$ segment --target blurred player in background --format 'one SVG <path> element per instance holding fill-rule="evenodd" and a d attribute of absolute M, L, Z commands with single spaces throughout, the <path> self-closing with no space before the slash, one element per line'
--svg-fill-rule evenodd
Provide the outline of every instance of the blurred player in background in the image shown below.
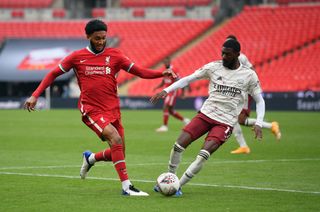
<path fill-rule="evenodd" d="M 24 106 L 29 112 L 34 110 L 38 98 L 45 89 L 52 84 L 57 77 L 73 69 L 76 75 L 81 92 L 78 104 L 78 107 L 82 115 L 82 121 L 98 135 L 102 141 L 107 141 L 110 147 L 100 152 L 94 153 L 86 150 L 83 154 L 83 161 L 80 173 L 81 178 L 84 179 L 92 166 L 98 161 L 112 161 L 122 184 L 122 194 L 132 196 L 148 196 L 148 194 L 135 188 L 130 181 L 127 172 L 125 158 L 125 151 L 124 130 L 122 125 L 121 118 L 119 98 L 117 92 L 117 86 L 116 75 L 121 69 L 138 76 L 142 78 L 158 78 L 167 75 L 175 75 L 172 70 L 156 71 L 143 68 L 135 64 L 118 49 L 106 47 L 107 25 L 101 20 L 94 19 L 88 22 L 85 27 L 85 31 L 89 42 L 89 46 L 85 48 L 75 51 L 63 59 L 57 67 L 47 74 L 38 87 L 26 101 Z"/>
<path fill-rule="evenodd" d="M 233 129 L 233 133 L 240 147 L 235 150 L 231 151 L 232 154 L 247 154 L 251 151 L 244 138 L 242 130 L 240 126 L 240 125 L 249 126 L 253 126 L 257 120 L 253 118 L 249 118 L 250 114 L 250 106 L 252 99 L 251 95 L 246 95 L 245 101 L 244 102 L 244 106 L 238 118 L 238 123 L 235 124 Z M 280 140 L 281 136 L 281 134 L 278 122 L 271 122 L 271 123 L 263 121 L 262 124 L 262 128 L 266 128 L 271 129 L 271 131 L 275 136 L 277 140 Z M 255 71 L 254 67 L 253 66 L 248 59 L 245 54 L 241 53 L 240 54 L 239 58 L 239 62 L 243 65 L 248 67 L 254 71 Z M 229 35 L 226 40 L 231 39 L 237 40 L 236 36 L 232 35 Z"/>
<path fill-rule="evenodd" d="M 257 74 L 249 68 L 240 64 L 238 58 L 240 54 L 241 47 L 239 41 L 232 39 L 227 39 L 222 46 L 222 60 L 209 63 L 197 70 L 192 74 L 179 80 L 159 93 L 155 94 L 150 100 L 152 103 L 156 103 L 160 98 L 165 98 L 170 92 L 186 86 L 195 80 L 204 79 L 209 79 L 209 96 L 204 103 L 199 112 L 182 131 L 171 151 L 169 160 L 168 171 L 176 174 L 177 169 L 181 161 L 182 155 L 184 151 L 191 143 L 207 133 L 206 137 L 201 149 L 196 158 L 189 166 L 180 179 L 180 186 L 184 185 L 192 179 L 201 169 L 204 164 L 217 149 L 224 143 L 225 143 L 232 133 L 233 127 L 238 121 L 238 116 L 242 110 L 245 97 L 248 93 L 252 96 L 256 103 L 257 118 L 253 127 L 256 139 L 262 139 L 262 126 L 265 110 L 265 103 L 262 96 L 262 92 Z M 182 195 L 180 188 L 175 195 Z M 153 190 L 160 191 L 156 185 Z"/>
<path fill-rule="evenodd" d="M 176 103 L 176 101 L 179 95 L 178 90 L 177 90 L 173 92 L 169 94 L 168 94 L 164 100 L 163 107 L 163 125 L 157 129 L 155 130 L 158 132 L 167 132 L 168 130 L 168 123 L 169 117 L 170 115 L 179 120 L 183 122 L 186 126 L 190 121 L 188 118 L 184 118 L 180 113 L 174 110 L 174 107 Z M 179 77 L 175 78 L 171 76 L 164 76 L 163 79 L 159 85 L 154 88 L 155 91 L 159 88 L 163 87 L 167 87 L 169 86 L 179 79 Z M 168 57 L 163 61 L 165 69 L 169 69 L 173 70 L 177 75 L 177 70 L 173 69 L 171 62 L 171 59 Z M 182 92 L 181 96 L 184 97 L 185 89 L 182 89 Z"/>

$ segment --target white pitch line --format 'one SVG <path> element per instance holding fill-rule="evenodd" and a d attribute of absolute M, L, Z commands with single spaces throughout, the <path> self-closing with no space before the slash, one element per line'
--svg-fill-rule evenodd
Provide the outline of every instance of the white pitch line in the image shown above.
<path fill-rule="evenodd" d="M 192 186 L 209 187 L 231 188 L 233 189 L 252 190 L 265 191 L 286 192 L 293 193 L 314 194 L 319 195 L 320 191 L 307 191 L 291 189 L 268 188 L 260 187 L 247 186 L 229 185 L 208 184 L 199 183 L 189 183 L 188 185 Z M 47 177 L 63 178 L 74 179 L 80 179 L 79 176 L 58 175 L 44 174 L 25 173 L 7 172 L 0 172 L 0 175 L 11 175 L 26 176 Z M 87 177 L 87 179 L 94 180 L 116 181 L 120 180 L 116 178 L 111 178 L 91 177 Z M 149 180 L 133 179 L 133 181 L 147 183 L 155 183 L 155 180 Z"/>
<path fill-rule="evenodd" d="M 304 158 L 300 159 L 285 159 L 265 160 L 224 160 L 226 161 L 220 160 L 212 160 L 206 165 L 215 164 L 223 164 L 244 163 L 258 163 L 279 162 L 290 162 L 311 161 L 319 161 L 320 159 L 320 158 Z M 79 165 L 71 165 L 51 166 L 22 166 L 16 167 L 12 166 L 8 167 L 0 167 L 0 170 L 8 170 L 29 169 L 49 169 L 70 168 L 78 168 L 82 165 L 79 162 Z M 128 167 L 133 166 L 149 166 L 162 165 L 166 165 L 169 163 L 142 163 L 132 164 L 128 163 L 127 165 Z M 192 161 L 188 162 L 183 162 L 180 164 L 190 164 Z M 106 165 L 108 165 L 112 166 L 112 163 L 106 163 Z M 99 164 L 95 166 L 104 166 L 105 165 Z"/>

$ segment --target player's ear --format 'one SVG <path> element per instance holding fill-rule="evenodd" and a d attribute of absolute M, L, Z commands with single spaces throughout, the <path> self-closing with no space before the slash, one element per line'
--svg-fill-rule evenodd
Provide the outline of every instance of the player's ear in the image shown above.
<path fill-rule="evenodd" d="M 89 34 L 86 35 L 87 39 L 90 39 L 91 35 L 87 35 Z"/>

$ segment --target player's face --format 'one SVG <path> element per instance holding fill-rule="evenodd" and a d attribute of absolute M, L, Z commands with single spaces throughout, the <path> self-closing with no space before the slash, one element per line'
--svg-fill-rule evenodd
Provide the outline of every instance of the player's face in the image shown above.
<path fill-rule="evenodd" d="M 106 33 L 107 35 L 106 31 L 97 31 L 88 36 L 88 40 L 89 39 L 92 46 L 93 47 L 98 51 L 101 51 L 105 48 L 106 44 Z"/>
<path fill-rule="evenodd" d="M 233 49 L 224 47 L 222 49 L 222 56 L 223 66 L 224 66 L 230 69 L 234 69 L 236 67 L 237 59 L 239 55 L 239 53 L 235 52 Z"/>
<path fill-rule="evenodd" d="M 164 62 L 164 64 L 167 69 L 170 68 L 170 60 L 169 59 L 165 59 Z"/>

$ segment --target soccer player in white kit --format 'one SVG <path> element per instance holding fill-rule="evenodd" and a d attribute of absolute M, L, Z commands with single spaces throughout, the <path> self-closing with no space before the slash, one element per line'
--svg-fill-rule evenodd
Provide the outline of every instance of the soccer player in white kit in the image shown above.
<path fill-rule="evenodd" d="M 175 174 L 181 161 L 182 154 L 191 143 L 207 133 L 204 143 L 195 160 L 189 166 L 180 179 L 180 186 L 182 186 L 191 180 L 201 169 L 204 164 L 215 151 L 229 138 L 232 133 L 233 127 L 238 121 L 238 117 L 243 107 L 245 96 L 248 94 L 252 96 L 256 103 L 257 118 L 253 128 L 257 139 L 262 139 L 262 126 L 265 110 L 265 103 L 262 96 L 262 92 L 257 74 L 248 67 L 241 65 L 238 59 L 241 50 L 240 43 L 237 40 L 231 39 L 225 41 L 222 47 L 222 60 L 209 63 L 197 70 L 192 74 L 181 79 L 159 93 L 155 94 L 150 100 L 152 103 L 156 103 L 160 98 L 164 98 L 171 92 L 175 90 L 186 86 L 193 81 L 201 79 L 209 79 L 209 96 L 204 103 L 199 112 L 183 130 L 172 148 L 168 167 L 168 171 Z M 181 188 L 176 194 L 177 196 L 182 195 Z M 158 191 L 157 185 L 153 190 Z"/>
<path fill-rule="evenodd" d="M 230 152 L 233 154 L 247 154 L 251 152 L 251 151 L 244 138 L 242 130 L 240 126 L 240 125 L 249 126 L 253 126 L 257 120 L 253 118 L 249 118 L 250 114 L 250 105 L 252 98 L 251 96 L 247 95 L 246 94 L 246 98 L 244 102 L 244 106 L 238 118 L 238 123 L 235 124 L 233 129 L 233 133 L 240 147 Z M 263 121 L 262 124 L 262 128 L 266 128 L 270 129 L 272 133 L 273 133 L 277 140 L 280 140 L 281 136 L 280 127 L 279 128 L 279 123 L 275 121 L 271 122 L 272 123 Z M 240 52 L 240 56 L 238 58 L 239 62 L 244 66 L 246 66 L 255 71 L 255 70 L 245 54 L 241 53 Z M 228 35 L 227 39 L 233 39 L 237 40 L 236 36 L 232 35 Z"/>

